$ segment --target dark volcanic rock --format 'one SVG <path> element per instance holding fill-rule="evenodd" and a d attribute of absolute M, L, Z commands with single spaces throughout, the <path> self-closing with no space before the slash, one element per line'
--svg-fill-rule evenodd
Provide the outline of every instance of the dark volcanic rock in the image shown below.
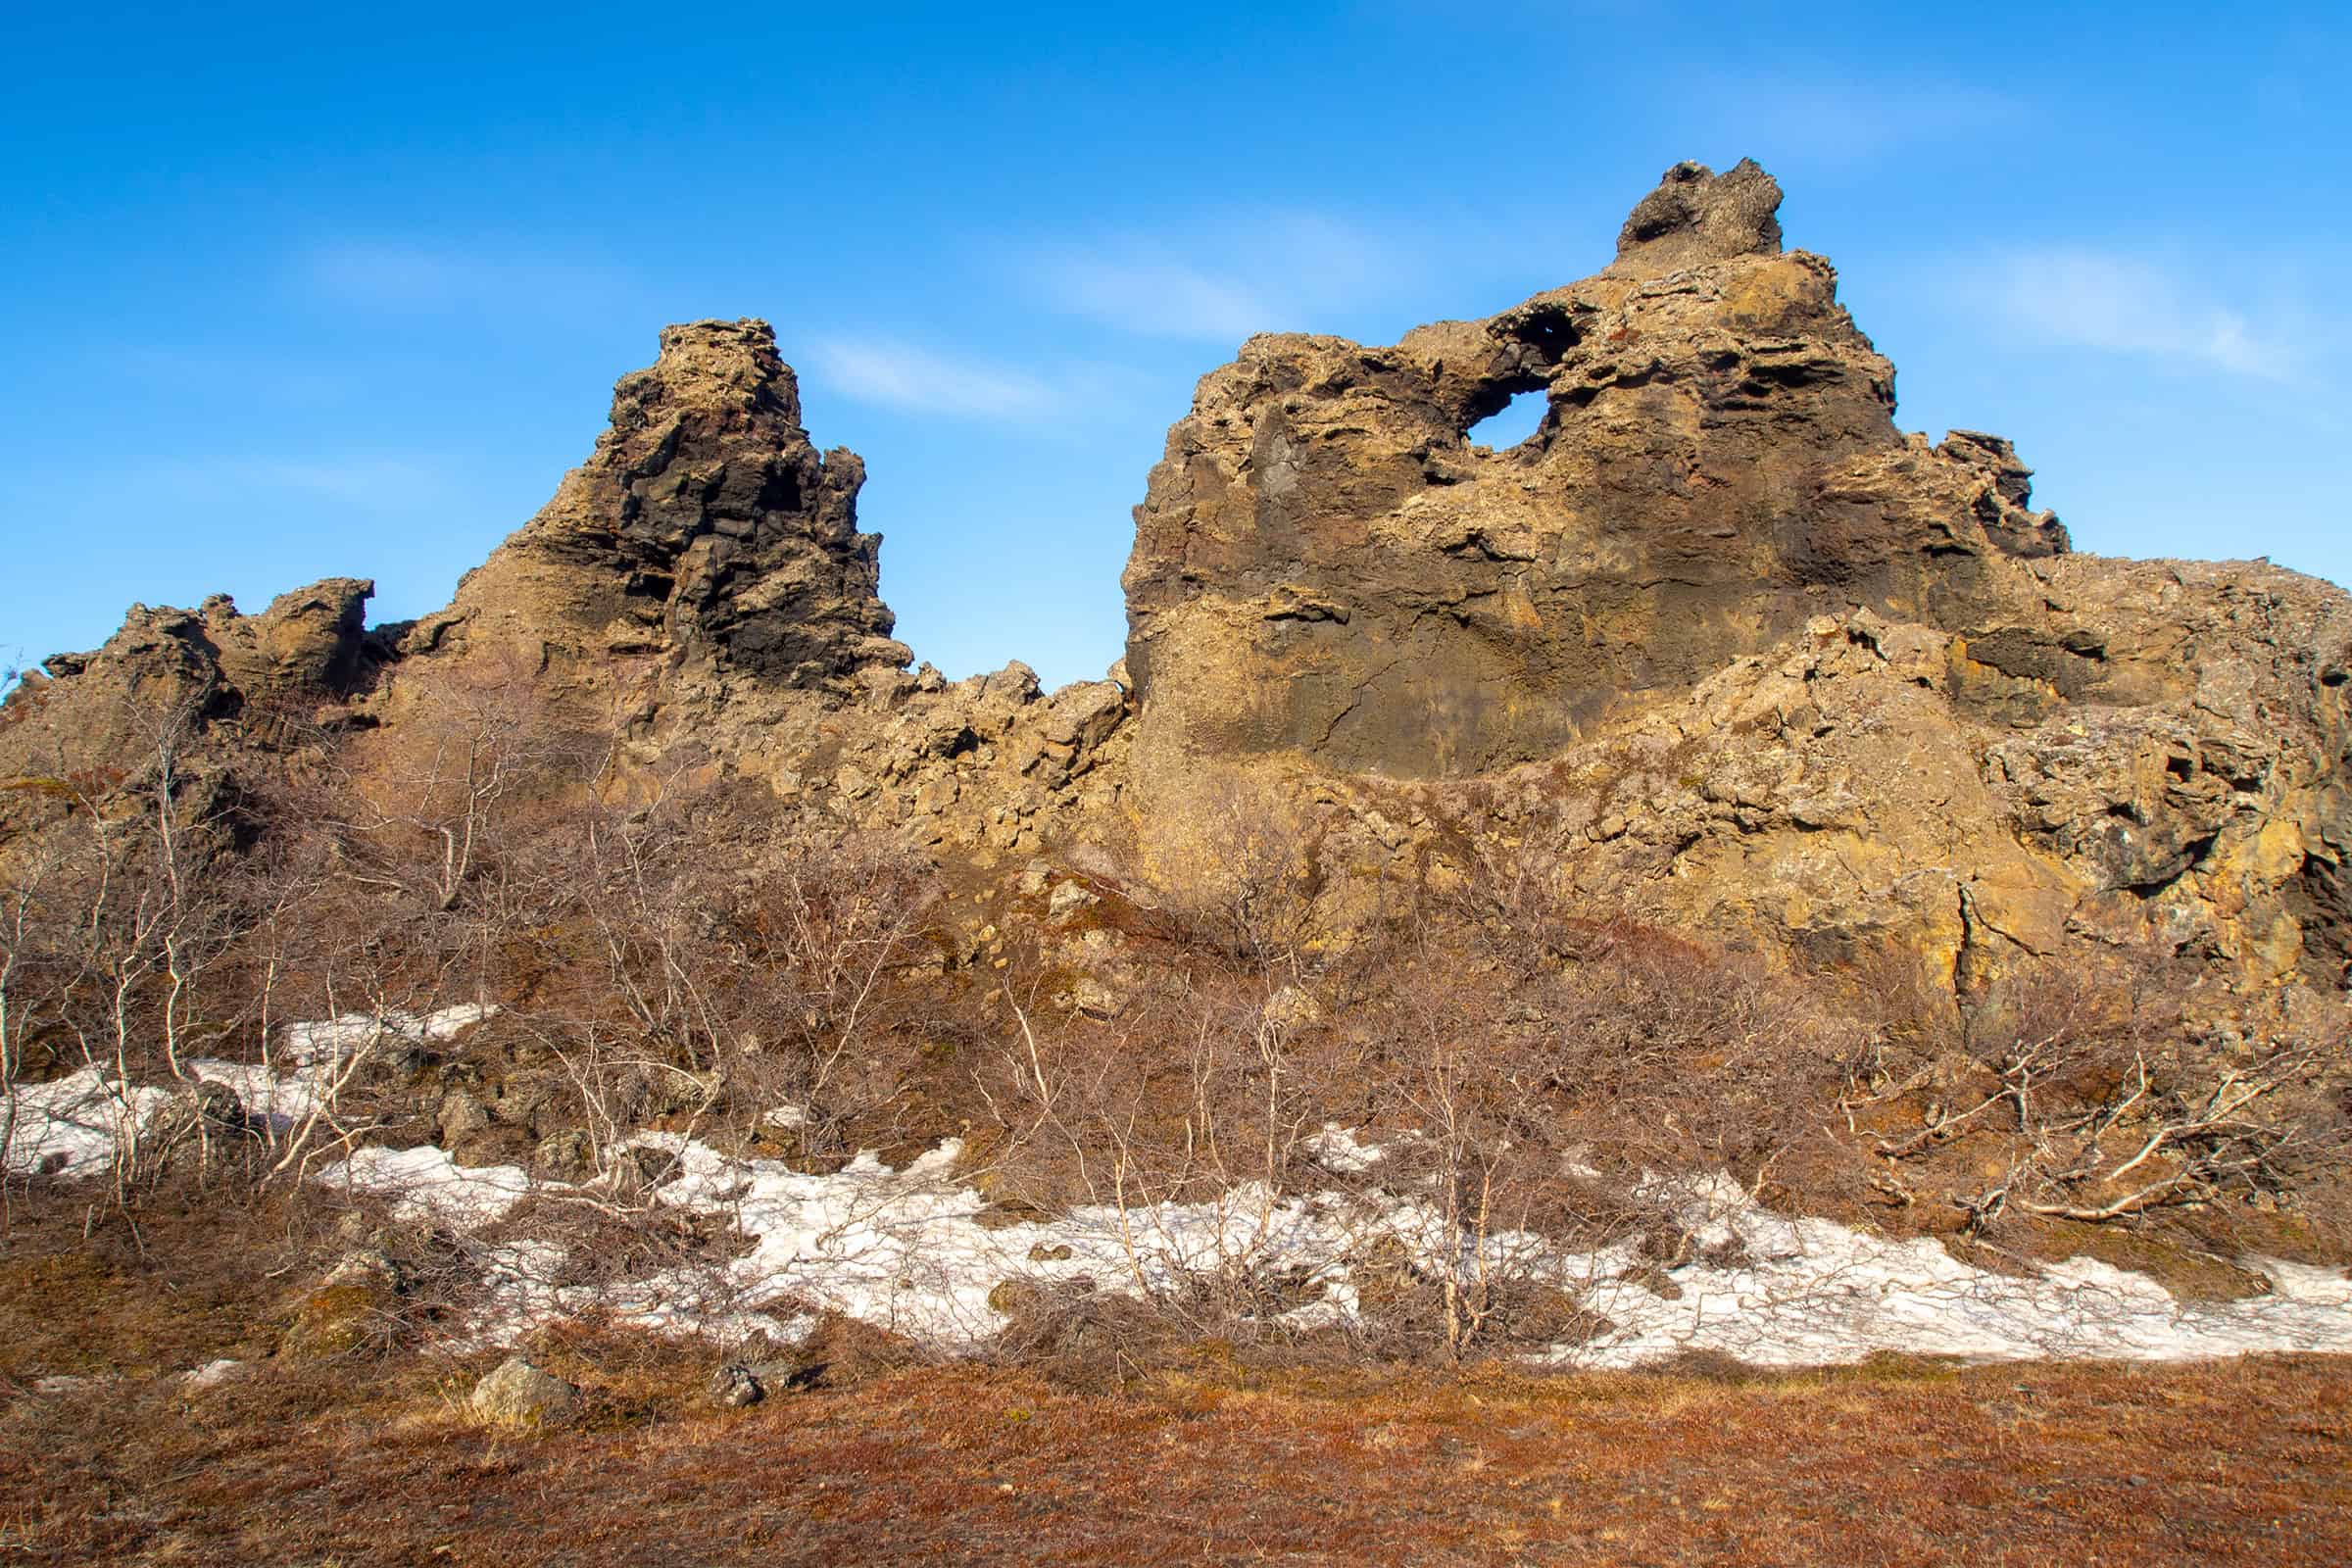
<path fill-rule="evenodd" d="M 1751 160 L 1744 160 L 1721 176 L 1694 161 L 1677 164 L 1663 175 L 1659 186 L 1634 209 L 1620 232 L 1617 259 L 1607 270 L 1614 276 L 1653 276 L 1737 256 L 1778 254 L 1783 239 L 1777 214 L 1784 193 L 1775 179 Z"/>
<path fill-rule="evenodd" d="M 434 651 L 453 642 L 527 648 L 534 661 L 569 654 L 588 662 L 615 654 L 667 653 L 771 683 L 808 687 L 842 684 L 863 667 L 904 667 L 910 652 L 889 637 L 895 618 L 877 595 L 879 536 L 857 531 L 856 499 L 865 474 L 859 458 L 842 448 L 820 455 L 802 426 L 797 385 L 764 320 L 701 321 L 665 328 L 657 365 L 623 377 L 615 386 L 610 428 L 544 509 L 462 584 L 452 610 L 419 623 L 407 640 L 411 652 Z"/>

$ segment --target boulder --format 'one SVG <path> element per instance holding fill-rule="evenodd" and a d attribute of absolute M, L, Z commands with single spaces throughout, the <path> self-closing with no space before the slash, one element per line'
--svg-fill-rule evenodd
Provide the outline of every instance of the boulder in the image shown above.
<path fill-rule="evenodd" d="M 384 1339 L 393 1320 L 394 1297 L 388 1279 L 347 1277 L 323 1282 L 297 1301 L 278 1339 L 278 1353 L 291 1360 L 317 1360 L 352 1352 Z"/>
<path fill-rule="evenodd" d="M 519 1355 L 511 1356 L 478 1382 L 467 1402 L 476 1419 L 495 1425 L 532 1427 L 557 1424 L 571 1415 L 578 1405 L 581 1392 L 576 1386 L 551 1375 Z"/>
<path fill-rule="evenodd" d="M 766 1395 L 762 1383 L 750 1367 L 742 1363 L 730 1362 L 719 1368 L 710 1378 L 707 1393 L 711 1402 L 725 1407 L 739 1408 L 760 1402 Z"/>

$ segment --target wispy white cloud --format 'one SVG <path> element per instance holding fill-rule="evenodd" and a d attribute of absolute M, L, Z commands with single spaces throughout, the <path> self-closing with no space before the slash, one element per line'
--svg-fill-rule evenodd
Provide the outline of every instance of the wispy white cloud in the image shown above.
<path fill-rule="evenodd" d="M 2081 245 L 2019 249 L 1989 256 L 1964 273 L 1962 291 L 1988 308 L 2014 330 L 2039 342 L 2150 357 L 2263 380 L 2292 381 L 2306 373 L 2311 343 L 2290 305 L 2255 297 L 2230 299 L 2228 284 L 2149 257 Z"/>
<path fill-rule="evenodd" d="M 1160 234 L 1128 230 L 1014 246 L 1009 263 L 1046 307 L 1138 334 L 1232 342 L 1258 331 L 1299 328 L 1326 317 L 1389 300 L 1429 272 L 1428 259 L 1417 239 L 1319 214 L 1280 213 L 1177 225 Z"/>
<path fill-rule="evenodd" d="M 626 274 L 618 268 L 591 259 L 502 252 L 495 249 L 398 241 L 355 240 L 323 244 L 299 256 L 295 274 L 304 285 L 341 304 L 379 310 L 436 310 L 482 305 L 563 311 L 608 300 L 626 286 Z"/>
<path fill-rule="evenodd" d="M 1194 337 L 1240 338 L 1262 329 L 1277 317 L 1275 309 L 1239 278 L 1218 275 L 1139 242 L 1122 239 L 1100 251 L 1070 250 L 1041 256 L 1035 280 L 1056 310 L 1147 334 Z"/>
<path fill-rule="evenodd" d="M 457 481 L 444 464 L 432 457 L 359 453 L 296 456 L 226 455 L 156 462 L 143 466 L 147 482 L 161 488 L 217 493 L 246 491 L 301 496 L 371 514 L 406 514 L 450 497 Z"/>
<path fill-rule="evenodd" d="M 816 343 L 810 368 L 831 387 L 856 400 L 917 413 L 996 419 L 1024 420 L 1060 414 L 1068 400 L 1063 390 L 1036 373 L 981 360 L 945 355 L 894 339 L 874 337 L 834 337 Z"/>
<path fill-rule="evenodd" d="M 1667 103 L 1707 106 L 1694 121 L 1688 113 L 1674 122 L 1680 130 L 1720 151 L 1718 167 L 1750 155 L 1772 169 L 1867 165 L 1928 145 L 1946 145 L 2032 128 L 2043 115 L 2032 99 L 1970 83 L 1912 76 L 1862 76 L 1703 69 L 1693 74 L 1687 91 L 1667 96 Z"/>

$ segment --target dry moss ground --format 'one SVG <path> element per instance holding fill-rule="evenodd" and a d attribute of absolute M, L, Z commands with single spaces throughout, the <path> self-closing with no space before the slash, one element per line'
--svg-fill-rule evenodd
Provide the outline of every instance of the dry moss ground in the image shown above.
<path fill-rule="evenodd" d="M 457 1401 L 474 1367 L 419 1359 L 259 1367 L 207 1391 L 148 1378 L 10 1396 L 0 1411 L 0 1558 L 30 1563 L 619 1565 L 845 1563 L 1535 1563 L 1940 1564 L 2339 1563 L 2352 1558 L 2352 1364 L 2312 1357 L 2183 1365 L 1952 1368 L 1905 1362 L 1788 1377 L 1712 1368 L 1542 1379 L 1491 1368 L 1445 1380 L 1419 1375 L 1247 1373 L 1211 1360 L 1115 1392 L 1073 1393 L 1028 1374 L 966 1366 L 894 1369 L 736 1412 L 701 1408 L 692 1396 L 707 1361 L 689 1352 L 577 1333 L 537 1348 L 548 1364 L 589 1388 L 587 1413 L 574 1428 L 519 1437 L 480 1430 Z"/>

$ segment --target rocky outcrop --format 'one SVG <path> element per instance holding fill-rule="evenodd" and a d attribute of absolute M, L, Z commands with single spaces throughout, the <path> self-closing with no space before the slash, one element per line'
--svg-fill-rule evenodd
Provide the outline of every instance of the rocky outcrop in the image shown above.
<path fill-rule="evenodd" d="M 177 694 L 210 691 L 220 707 L 233 709 L 246 703 L 334 700 L 348 693 L 360 671 L 366 643 L 364 612 L 374 585 L 364 579 L 333 578 L 279 596 L 260 614 L 242 615 L 227 595 L 213 595 L 194 611 L 133 605 L 117 634 L 95 653 L 59 655 L 44 661 L 42 672 L 53 680 L 97 674 L 121 684 L 127 692 L 162 683 Z"/>
<path fill-rule="evenodd" d="M 1127 712 L 1126 691 L 1114 681 L 1080 682 L 1048 695 L 1025 664 L 952 683 L 927 666 L 913 674 L 877 591 L 878 536 L 857 531 L 855 505 L 863 466 L 846 450 L 819 454 L 801 425 L 796 383 L 764 321 L 696 322 L 664 330 L 658 364 L 617 383 L 610 427 L 542 512 L 463 581 L 451 608 L 416 622 L 363 631 L 368 583 L 339 579 L 282 597 L 264 616 L 241 617 L 223 597 L 193 612 L 136 609 L 103 651 L 56 659 L 0 711 L 0 782 L 47 781 L 48 792 L 0 794 L 0 813 L 54 814 L 53 785 L 77 771 L 136 761 L 161 714 L 177 713 L 186 778 L 218 772 L 219 751 L 272 714 L 350 734 L 338 764 L 359 792 L 429 778 L 446 756 L 485 742 L 542 752 L 559 735 L 580 756 L 604 759 L 594 789 L 612 795 L 728 770 L 765 780 L 788 804 L 930 847 L 1034 854 L 1082 799 L 1103 806 L 1118 790 L 1100 768 Z"/>
<path fill-rule="evenodd" d="M 352 733 L 336 763 L 353 789 L 422 777 L 458 745 L 562 727 L 597 775 L 563 787 L 621 802 L 732 775 L 761 779 L 789 808 L 988 867 L 1046 855 L 1177 882 L 1253 827 L 1234 809 L 1268 784 L 1310 817 L 1325 932 L 1343 932 L 1391 878 L 1459 875 L 1501 854 L 1571 899 L 1819 956 L 1893 946 L 1957 985 L 2071 944 L 2152 944 L 2207 956 L 2241 981 L 2343 984 L 2352 948 L 2352 597 L 2263 564 L 2123 563 L 2075 556 L 2009 441 L 1961 429 L 1935 443 L 1893 424 L 1893 371 L 1840 307 L 1829 263 L 1781 248 L 1778 184 L 1746 162 L 1721 175 L 1681 164 L 1635 210 L 1604 271 L 1484 319 L 1421 326 L 1390 348 L 1298 334 L 1260 335 L 1202 382 L 1151 477 L 1126 576 L 1131 640 L 1116 678 L 1045 692 L 1025 664 L 954 682 L 909 662 L 877 592 L 877 538 L 857 531 L 858 458 L 813 447 L 769 327 L 752 320 L 669 327 L 657 365 L 622 378 L 596 451 L 435 616 L 363 634 L 366 582 L 331 580 L 244 617 L 222 599 L 194 612 L 137 610 L 104 650 L 50 662 L 0 712 L 0 848 L 81 771 L 126 766 L 171 712 L 202 735 L 269 746 L 287 722 Z M 1523 393 L 1544 401 L 1536 433 L 1499 452 L 1473 439 L 1478 422 Z"/>
<path fill-rule="evenodd" d="M 1205 376 L 1151 478 L 1127 573 L 1130 644 L 1147 765 L 1177 767 L 1182 757 L 1298 751 L 1332 766 L 1406 775 L 1468 774 L 1544 755 L 1608 717 L 1688 687 L 1734 659 L 1770 646 L 1815 615 L 1857 608 L 1957 630 L 2006 616 L 2029 588 L 2012 563 L 2067 548 L 2056 518 L 2031 511 L 2026 471 L 2005 441 L 1961 433 L 1936 448 L 1893 427 L 1893 373 L 1837 302 L 1835 270 L 1817 256 L 1779 253 L 1777 184 L 1749 163 L 1721 177 L 1679 165 L 1629 220 L 1617 263 L 1597 277 L 1541 295 L 1487 320 L 1422 326 L 1391 348 L 1291 333 L 1250 338 L 1234 364 Z M 1502 452 L 1476 443 L 1475 424 L 1531 391 L 1547 403 L 1536 434 Z"/>
<path fill-rule="evenodd" d="M 1784 193 L 1775 179 L 1751 160 L 1744 160 L 1719 177 L 1703 165 L 1687 161 L 1668 170 L 1657 188 L 1636 206 L 1620 231 L 1616 259 L 1607 270 L 1610 275 L 1633 277 L 1656 276 L 1739 256 L 1778 254 L 1783 237 L 1777 215 Z"/>
<path fill-rule="evenodd" d="M 636 655 L 741 675 L 771 686 L 846 689 L 861 669 L 906 666 L 909 650 L 888 637 L 895 619 L 878 595 L 878 535 L 858 532 L 855 503 L 865 472 L 857 455 L 839 448 L 820 455 L 802 426 L 796 377 L 779 357 L 768 322 L 702 320 L 664 329 L 658 363 L 617 382 L 609 428 L 587 462 L 567 475 L 549 504 L 462 583 L 452 608 L 408 631 L 402 650 L 413 655 L 467 645 L 520 651 L 536 665 L 556 661 L 590 666 Z"/>
<path fill-rule="evenodd" d="M 2342 683 L 2327 680 L 2352 647 L 2352 599 L 2325 584 L 2256 564 L 2138 564 L 2061 558 L 2032 568 L 2046 598 L 2106 631 L 2095 655 L 2018 635 L 1973 639 L 1861 611 L 1817 618 L 1769 652 L 1737 660 L 1682 697 L 1627 718 L 1546 760 L 1471 783 L 1425 785 L 1402 811 L 1395 796 L 1348 795 L 1329 858 L 1408 862 L 1439 846 L 1546 881 L 1565 906 L 1627 909 L 1736 941 L 1766 940 L 1830 962 L 1885 946 L 1922 957 L 1943 981 L 1964 988 L 2028 956 L 2054 956 L 2081 943 L 2198 954 L 2248 979 L 2344 983 L 2343 924 L 2325 903 L 2341 882 L 2352 822 L 2344 787 L 2352 736 Z M 2104 666 L 2099 700 L 2066 701 L 2067 661 Z M 1981 662 L 1989 640 L 2012 664 L 2044 664 L 2040 675 L 2010 674 Z"/>
<path fill-rule="evenodd" d="M 1046 694 L 1032 668 L 1016 661 L 999 671 L 947 683 L 930 665 L 890 685 L 875 684 L 870 707 L 823 727 L 816 745 L 771 779 L 783 793 L 864 829 L 894 833 L 922 848 L 991 857 L 996 851 L 1033 854 L 1065 837 L 1075 817 L 1115 817 L 1123 786 L 1127 692 L 1114 681 L 1076 682 Z"/>
<path fill-rule="evenodd" d="M 133 605 L 119 631 L 95 652 L 52 656 L 0 707 L 0 842 L 26 822 L 43 819 L 62 792 L 99 792 L 171 757 L 186 790 L 204 782 L 208 760 L 241 744 L 280 745 L 324 717 L 329 723 L 369 667 L 363 611 L 374 585 L 363 579 L 335 578 L 282 595 L 257 615 L 242 614 L 226 595 L 214 595 L 193 611 Z"/>
<path fill-rule="evenodd" d="M 1128 571 L 1135 782 L 1164 874 L 1175 875 L 1217 810 L 1219 771 L 1251 771 L 1317 808 L 1322 862 L 1407 869 L 1502 854 L 1575 906 L 1642 908 L 1670 923 L 1832 957 L 1892 945 L 1964 989 L 2018 958 L 2090 941 L 2200 953 L 2246 979 L 2345 982 L 2352 776 L 2344 667 L 2352 656 L 2352 600 L 2332 586 L 2259 564 L 2127 563 L 2076 557 L 2008 440 L 1960 430 L 1936 444 L 1894 428 L 1891 370 L 1838 304 L 1829 264 L 1780 247 L 1777 183 L 1749 162 L 1721 176 L 1680 164 L 1629 218 L 1608 270 L 1481 321 L 1437 323 L 1384 348 L 1303 335 L 1260 335 L 1203 381 L 1152 476 Z M 1503 452 L 1474 442 L 1475 422 L 1525 391 L 1546 402 L 1537 432 Z M 1353 894 L 1334 881 L 1326 918 L 1345 925 Z"/>

